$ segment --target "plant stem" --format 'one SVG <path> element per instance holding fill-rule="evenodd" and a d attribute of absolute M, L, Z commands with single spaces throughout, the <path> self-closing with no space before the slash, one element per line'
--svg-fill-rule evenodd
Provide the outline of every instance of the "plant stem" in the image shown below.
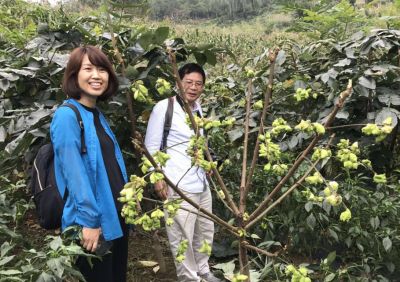
<path fill-rule="evenodd" d="M 246 206 L 245 202 L 246 198 L 245 195 L 246 191 L 245 190 L 246 179 L 247 159 L 248 147 L 249 127 L 249 123 L 251 106 L 252 90 L 253 85 L 252 84 L 252 79 L 250 78 L 248 82 L 248 88 L 246 98 L 246 110 L 244 128 L 244 134 L 243 153 L 241 178 L 240 191 L 240 202 L 239 206 L 240 216 L 243 216 L 244 211 Z"/>

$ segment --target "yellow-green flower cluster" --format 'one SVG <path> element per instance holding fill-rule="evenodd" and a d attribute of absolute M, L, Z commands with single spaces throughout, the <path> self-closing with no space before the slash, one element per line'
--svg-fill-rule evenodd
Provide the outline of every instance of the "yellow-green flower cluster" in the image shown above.
<path fill-rule="evenodd" d="M 295 127 L 296 130 L 301 131 L 306 133 L 310 133 L 314 132 L 318 135 L 323 135 L 325 132 L 325 127 L 321 124 L 316 122 L 312 124 L 310 120 L 301 120 L 301 122 L 297 125 Z"/>
<path fill-rule="evenodd" d="M 171 87 L 171 83 L 162 78 L 158 78 L 156 82 L 156 88 L 160 95 L 168 95 L 172 92 Z"/>
<path fill-rule="evenodd" d="M 152 231 L 160 228 L 161 227 L 161 223 L 160 219 L 164 217 L 164 212 L 159 209 L 155 209 L 150 215 L 146 214 L 145 214 L 140 217 L 135 219 L 134 222 L 135 225 L 141 225 L 144 231 Z"/>
<path fill-rule="evenodd" d="M 182 263 L 185 258 L 185 254 L 188 247 L 188 240 L 186 239 L 184 240 L 182 240 L 178 246 L 177 251 L 176 257 L 175 259 L 178 263 Z"/>
<path fill-rule="evenodd" d="M 253 104 L 253 108 L 256 110 L 262 110 L 264 105 L 263 100 L 259 100 Z"/>
<path fill-rule="evenodd" d="M 388 135 L 392 132 L 393 128 L 392 123 L 392 117 L 387 117 L 383 122 L 381 126 L 379 126 L 375 124 L 368 124 L 364 127 L 362 129 L 362 133 L 366 134 L 367 135 L 371 135 L 376 136 L 376 142 L 378 142 L 383 141 L 386 137 Z"/>
<path fill-rule="evenodd" d="M 237 282 L 246 281 L 248 278 L 248 276 L 243 274 L 238 273 L 234 275 L 232 279 L 232 282 Z"/>
<path fill-rule="evenodd" d="M 255 71 L 253 69 L 247 68 L 246 71 L 246 77 L 249 78 L 254 78 L 255 76 Z"/>
<path fill-rule="evenodd" d="M 273 165 L 272 166 L 272 172 L 275 174 L 280 176 L 285 174 L 288 170 L 288 165 L 284 164 L 275 164 Z M 271 163 L 267 163 L 264 167 L 264 171 L 270 171 L 271 169 Z"/>
<path fill-rule="evenodd" d="M 224 127 L 232 127 L 234 124 L 236 120 L 234 117 L 230 117 L 232 118 L 228 118 L 222 121 L 221 125 Z"/>
<path fill-rule="evenodd" d="M 373 179 L 374 182 L 378 184 L 385 184 L 387 182 L 386 175 L 384 174 L 376 174 L 375 172 Z"/>
<path fill-rule="evenodd" d="M 215 168 L 217 167 L 217 162 L 210 162 L 204 159 L 204 149 L 206 140 L 204 136 L 192 136 L 189 142 L 187 152 L 191 157 L 192 165 L 197 166 L 202 168 L 206 171 L 210 171 Z"/>
<path fill-rule="evenodd" d="M 358 146 L 358 142 L 354 142 L 354 143 L 350 145 L 350 141 L 347 139 L 341 139 L 337 146 L 340 150 L 336 153 L 338 158 L 343 164 L 344 168 L 349 169 L 357 169 L 359 164 L 358 161 L 358 156 L 360 153 L 359 147 Z"/>
<path fill-rule="evenodd" d="M 296 94 L 295 92 L 294 97 L 298 103 L 299 102 L 308 99 L 310 96 L 311 95 L 315 100 L 318 96 L 318 94 L 316 93 L 311 94 L 312 88 L 305 89 L 301 88 L 297 88 L 296 90 Z"/>
<path fill-rule="evenodd" d="M 144 84 L 142 80 L 136 80 L 131 86 L 131 90 L 133 93 L 133 98 L 138 101 L 141 102 L 151 104 L 153 103 L 153 100 L 149 97 L 147 88 Z"/>
<path fill-rule="evenodd" d="M 342 201 L 342 197 L 337 193 L 339 185 L 338 184 L 336 181 L 330 181 L 327 186 L 324 190 L 325 199 L 330 205 L 335 206 L 339 205 Z"/>
<path fill-rule="evenodd" d="M 299 269 L 295 269 L 297 268 L 291 264 L 287 266 L 285 270 L 286 275 L 291 275 L 291 282 L 311 282 L 311 280 L 308 276 L 308 269 L 305 267 L 299 267 Z"/>
<path fill-rule="evenodd" d="M 259 141 L 264 142 L 260 144 L 259 156 L 267 158 L 269 162 L 274 162 L 280 160 L 281 152 L 279 145 L 272 142 L 271 138 L 271 134 L 268 132 L 264 135 L 259 135 L 258 137 Z"/>
<path fill-rule="evenodd" d="M 120 193 L 121 198 L 120 196 L 117 200 L 124 204 L 123 205 L 121 215 L 125 220 L 127 224 L 133 224 L 137 215 L 138 215 L 137 204 L 142 200 L 143 196 L 143 190 L 147 183 L 144 179 L 135 175 L 132 175 L 129 182 L 126 183 Z"/>
<path fill-rule="evenodd" d="M 205 240 L 203 240 L 202 245 L 198 251 L 201 253 L 203 253 L 209 256 L 211 256 L 212 248 L 209 243 Z"/>
<path fill-rule="evenodd" d="M 211 86 L 211 92 L 214 93 L 219 97 L 230 102 L 234 102 L 234 100 L 231 96 L 231 90 L 224 86 L 226 85 L 213 83 Z"/>
<path fill-rule="evenodd" d="M 222 121 L 209 119 L 204 117 L 200 117 L 196 115 L 193 116 L 195 122 L 199 129 L 200 128 L 204 128 L 205 130 L 209 130 L 213 128 L 226 127 L 232 127 L 236 120 L 234 117 L 228 118 Z M 188 115 L 186 115 L 186 124 L 187 124 L 191 127 L 192 125 L 190 119 Z"/>
<path fill-rule="evenodd" d="M 168 198 L 165 202 L 164 200 L 163 207 L 164 211 L 166 211 L 168 216 L 167 215 L 166 224 L 169 226 L 173 224 L 173 218 L 177 213 L 183 200 L 181 199 L 176 199 L 172 201 L 169 201 Z"/>
<path fill-rule="evenodd" d="M 324 197 L 319 196 L 315 196 L 314 193 L 311 192 L 309 188 L 308 188 L 304 191 L 302 191 L 302 193 L 307 199 L 307 200 L 315 202 L 319 202 L 319 203 L 323 201 L 324 199 Z"/>
<path fill-rule="evenodd" d="M 331 150 L 327 149 L 319 148 L 315 148 L 311 159 L 313 160 L 311 161 L 315 161 L 331 157 L 332 155 L 332 154 Z"/>
<path fill-rule="evenodd" d="M 305 178 L 305 182 L 312 185 L 322 184 L 324 181 L 323 177 L 321 175 L 317 170 L 312 176 L 309 176 Z"/>
<path fill-rule="evenodd" d="M 157 151 L 157 152 L 153 154 L 154 161 L 160 166 L 162 167 L 165 166 L 166 163 L 169 158 L 170 160 L 170 156 L 167 154 L 161 151 Z M 144 156 L 140 159 L 142 159 L 141 170 L 143 174 L 146 174 L 149 170 L 149 169 L 153 167 L 153 166 L 149 160 L 148 161 L 147 157 Z"/>
<path fill-rule="evenodd" d="M 273 127 L 271 131 L 271 135 L 274 136 L 278 135 L 283 132 L 288 132 L 292 131 L 292 129 L 283 118 L 278 118 L 273 121 L 272 126 Z"/>
<path fill-rule="evenodd" d="M 347 208 L 345 211 L 340 214 L 340 220 L 346 222 L 350 220 L 352 216 L 351 211 Z"/>

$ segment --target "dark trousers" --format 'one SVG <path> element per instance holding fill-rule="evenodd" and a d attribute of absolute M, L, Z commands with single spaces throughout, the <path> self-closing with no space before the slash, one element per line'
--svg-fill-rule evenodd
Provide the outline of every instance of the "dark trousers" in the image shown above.
<path fill-rule="evenodd" d="M 110 250 L 112 252 L 103 256 L 101 260 L 97 258 L 92 258 L 93 267 L 91 267 L 86 257 L 82 257 L 82 256 L 78 258 L 76 264 L 82 274 L 87 282 L 125 282 L 126 280 L 127 267 L 128 251 L 128 229 L 125 223 L 121 224 L 123 230 L 124 236 L 120 238 L 113 240 L 113 245 Z"/>

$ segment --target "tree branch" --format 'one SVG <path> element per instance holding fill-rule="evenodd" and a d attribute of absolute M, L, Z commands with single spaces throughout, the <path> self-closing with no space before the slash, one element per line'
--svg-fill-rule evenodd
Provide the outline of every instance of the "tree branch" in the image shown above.
<path fill-rule="evenodd" d="M 240 202 L 239 207 L 240 215 L 243 215 L 246 206 L 245 202 L 246 198 L 245 193 L 246 178 L 247 160 L 248 147 L 249 131 L 249 124 L 251 104 L 252 92 L 252 79 L 250 78 L 248 82 L 248 91 L 246 97 L 246 111 L 244 127 L 243 155 L 242 164 L 242 171 L 240 189 Z"/>

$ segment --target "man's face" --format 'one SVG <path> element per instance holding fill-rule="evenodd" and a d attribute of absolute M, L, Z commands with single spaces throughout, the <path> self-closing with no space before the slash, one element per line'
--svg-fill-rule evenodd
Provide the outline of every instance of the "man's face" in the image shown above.
<path fill-rule="evenodd" d="M 203 82 L 203 78 L 201 74 L 196 72 L 192 72 L 192 73 L 187 74 L 183 77 L 182 82 L 182 83 L 184 90 L 184 94 L 189 104 L 193 106 L 194 102 L 199 98 L 203 90 L 204 86 Z"/>

